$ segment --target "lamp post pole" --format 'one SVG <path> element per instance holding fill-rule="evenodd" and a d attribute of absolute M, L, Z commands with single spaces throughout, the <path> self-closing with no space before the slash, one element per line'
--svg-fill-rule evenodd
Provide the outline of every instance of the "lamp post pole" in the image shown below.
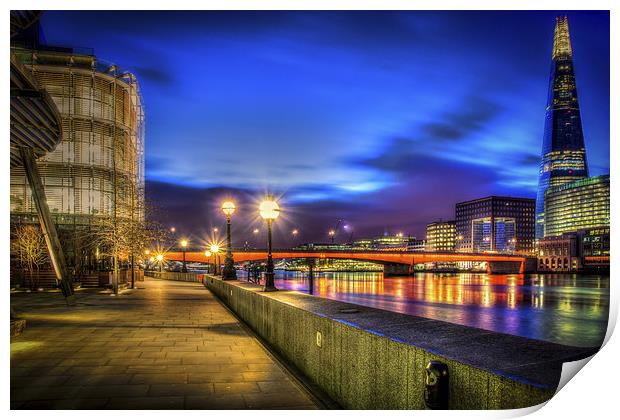
<path fill-rule="evenodd" d="M 219 250 L 219 246 L 216 244 L 212 244 L 210 247 L 211 254 L 213 255 L 214 275 L 218 275 L 218 264 Z"/>
<path fill-rule="evenodd" d="M 234 212 L 236 208 L 234 203 L 230 201 L 222 203 L 222 210 L 226 216 L 227 226 L 227 243 L 224 268 L 222 274 L 222 280 L 237 280 L 236 271 L 234 265 L 232 250 L 231 231 L 231 217 Z"/>
<path fill-rule="evenodd" d="M 262 218 L 267 222 L 268 234 L 268 247 L 267 264 L 265 276 L 265 283 L 263 291 L 273 291 L 277 290 L 274 283 L 274 268 L 272 254 L 272 222 L 278 217 L 280 210 L 279 205 L 273 199 L 269 198 L 262 202 L 259 207 L 259 212 Z"/>
<path fill-rule="evenodd" d="M 268 247 L 267 264 L 265 276 L 265 282 L 264 291 L 272 291 L 276 290 L 274 282 L 274 267 L 272 255 L 272 219 L 267 219 L 268 237 Z"/>
<path fill-rule="evenodd" d="M 187 273 L 186 258 L 186 248 L 188 244 L 187 240 L 183 240 L 180 242 L 181 248 L 182 246 L 183 262 L 182 271 L 183 273 Z"/>

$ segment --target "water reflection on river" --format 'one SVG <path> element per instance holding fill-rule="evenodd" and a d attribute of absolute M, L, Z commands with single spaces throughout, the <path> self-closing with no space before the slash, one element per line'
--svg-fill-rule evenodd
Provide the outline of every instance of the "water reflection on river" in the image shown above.
<path fill-rule="evenodd" d="M 473 273 L 417 273 L 413 276 L 384 278 L 382 273 L 315 273 L 313 292 L 317 296 L 348 302 L 516 335 L 576 346 L 597 346 L 601 344 L 605 335 L 609 308 L 609 277 L 597 275 L 554 274 L 536 275 L 493 275 Z M 276 275 L 276 288 L 309 292 L 308 273 L 278 271 Z"/>

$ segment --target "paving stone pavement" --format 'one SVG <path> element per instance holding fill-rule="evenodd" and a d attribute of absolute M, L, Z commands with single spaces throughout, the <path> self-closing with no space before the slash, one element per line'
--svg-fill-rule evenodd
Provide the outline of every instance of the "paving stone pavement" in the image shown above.
<path fill-rule="evenodd" d="M 77 306 L 68 309 L 59 293 L 11 293 L 11 305 L 28 324 L 22 335 L 11 339 L 11 409 L 314 409 L 319 407 L 298 384 L 239 323 L 201 284 L 168 281 L 146 278 L 137 288 L 115 296 L 94 291 L 77 293 Z"/>

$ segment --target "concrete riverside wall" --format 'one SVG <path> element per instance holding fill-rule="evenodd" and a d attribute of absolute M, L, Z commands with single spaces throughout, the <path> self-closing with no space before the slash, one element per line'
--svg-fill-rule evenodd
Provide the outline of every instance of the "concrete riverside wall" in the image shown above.
<path fill-rule="evenodd" d="M 333 306 L 350 308 L 356 305 L 285 291 L 264 293 L 258 286 L 234 281 L 230 282 L 206 275 L 203 283 L 288 362 L 297 367 L 304 375 L 343 407 L 349 409 L 425 409 L 424 394 L 425 367 L 430 360 L 438 360 L 449 365 L 451 409 L 502 409 L 527 407 L 541 403 L 553 397 L 557 383 L 543 386 L 489 371 L 409 344 L 376 331 L 363 329 L 353 323 L 325 315 Z M 421 318 L 377 310 L 383 324 L 397 324 L 400 317 Z M 465 332 L 454 336 L 448 344 L 473 340 Z M 510 355 L 521 350 L 507 347 L 503 351 Z M 493 348 L 487 356 L 491 358 L 499 349 Z M 450 324 L 456 328 L 469 328 Z M 440 321 L 421 319 L 428 322 Z M 319 344 L 317 333 L 321 335 Z"/>
<path fill-rule="evenodd" d="M 158 279 L 177 281 L 194 282 L 202 282 L 202 274 L 191 273 L 173 272 L 162 272 L 156 271 L 150 272 L 150 271 L 143 274 L 146 276 Z"/>

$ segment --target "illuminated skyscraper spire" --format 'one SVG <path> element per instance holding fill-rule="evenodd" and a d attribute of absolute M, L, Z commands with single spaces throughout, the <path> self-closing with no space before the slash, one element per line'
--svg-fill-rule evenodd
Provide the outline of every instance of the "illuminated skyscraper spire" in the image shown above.
<path fill-rule="evenodd" d="M 556 22 L 554 34 L 554 41 L 552 57 L 553 60 L 559 59 L 560 57 L 567 58 L 572 58 L 572 49 L 570 40 L 570 36 L 567 17 L 556 17 Z"/>
<path fill-rule="evenodd" d="M 547 189 L 583 178 L 588 177 L 588 172 L 585 147 L 572 58 L 572 50 L 567 17 L 556 17 L 551 69 L 542 152 L 542 158 L 539 171 L 539 182 L 536 206 L 536 238 L 542 238 L 544 234 L 544 205 L 545 193 Z"/>

